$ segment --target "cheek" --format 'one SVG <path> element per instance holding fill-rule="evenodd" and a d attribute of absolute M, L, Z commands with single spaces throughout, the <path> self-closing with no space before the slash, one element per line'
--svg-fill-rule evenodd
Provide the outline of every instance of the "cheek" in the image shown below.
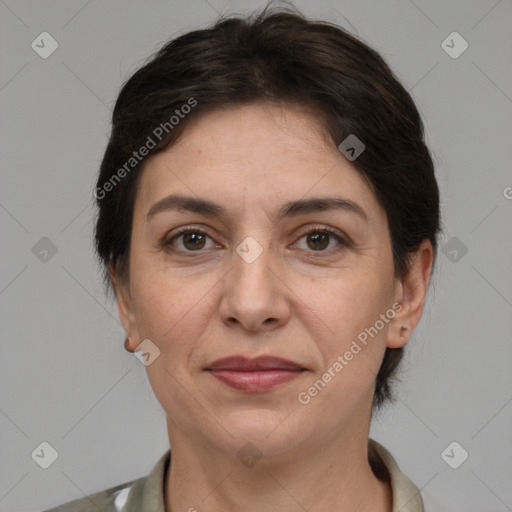
<path fill-rule="evenodd" d="M 348 400 L 347 396 L 351 396 L 354 400 L 362 394 L 373 393 L 374 381 L 384 355 L 389 324 L 393 317 L 392 302 L 393 280 L 377 265 L 373 265 L 372 271 L 350 272 L 340 273 L 338 277 L 314 288 L 313 294 L 311 286 L 306 295 L 303 289 L 303 296 L 308 297 L 308 306 L 320 319 L 325 328 L 324 333 L 314 337 L 315 348 L 319 353 L 324 367 L 320 370 L 320 379 L 328 383 L 329 390 L 319 401 L 330 400 L 330 394 L 335 402 L 341 395 L 345 396 L 344 401 Z M 318 375 L 314 375 L 311 384 L 318 381 Z M 321 388 L 323 383 L 318 383 L 317 388 Z"/>
<path fill-rule="evenodd" d="M 147 264 L 141 267 L 146 271 L 136 273 L 132 290 L 136 305 L 136 319 L 141 339 L 149 338 L 158 346 L 163 354 L 169 353 L 174 364 L 179 360 L 178 354 L 185 356 L 192 350 L 192 341 L 203 328 L 207 321 L 208 296 L 215 283 L 213 279 L 205 276 L 191 280 L 186 277 L 185 273 L 175 269 L 171 272 L 167 269 L 151 270 L 151 265 Z"/>
<path fill-rule="evenodd" d="M 366 403 L 373 396 L 376 377 L 386 348 L 386 336 L 390 321 L 393 317 L 390 299 L 390 291 L 386 280 L 379 282 L 375 275 L 350 279 L 331 280 L 326 287 L 314 294 L 309 293 L 308 309 L 317 312 L 322 324 L 329 328 L 314 337 L 312 350 L 317 351 L 323 365 L 305 384 L 298 399 L 300 404 L 312 404 L 311 412 L 316 411 L 323 415 L 327 414 L 334 423 L 332 428 L 337 428 L 337 416 L 351 417 L 362 402 Z"/>
<path fill-rule="evenodd" d="M 140 339 L 149 338 L 160 350 L 159 356 L 146 369 L 149 382 L 156 397 L 167 411 L 179 404 L 184 407 L 180 400 L 187 399 L 188 394 L 183 392 L 181 382 L 187 382 L 187 370 L 198 332 L 205 327 L 200 322 L 208 316 L 202 313 L 204 306 L 201 296 L 205 296 L 202 285 L 196 282 L 194 286 L 187 285 L 187 282 L 180 278 L 179 272 L 148 272 L 138 275 L 137 284 L 132 287 L 133 295 L 136 299 L 136 321 Z"/>
<path fill-rule="evenodd" d="M 345 271 L 319 285 L 304 287 L 301 295 L 307 298 L 307 303 L 329 329 L 332 335 L 343 334 L 343 336 L 354 336 L 376 322 L 379 318 L 391 305 L 393 294 L 393 283 L 387 274 L 375 272 L 359 272 Z"/>

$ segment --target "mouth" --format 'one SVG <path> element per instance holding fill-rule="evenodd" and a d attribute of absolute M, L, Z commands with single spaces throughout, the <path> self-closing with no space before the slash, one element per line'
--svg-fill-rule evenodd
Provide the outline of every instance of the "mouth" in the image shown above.
<path fill-rule="evenodd" d="M 239 391 L 249 393 L 259 393 L 273 390 L 277 387 L 296 378 L 302 374 L 306 369 L 291 361 L 282 358 L 270 356 L 262 356 L 252 359 L 241 356 L 233 356 L 217 360 L 204 369 L 221 382 L 230 387 Z"/>

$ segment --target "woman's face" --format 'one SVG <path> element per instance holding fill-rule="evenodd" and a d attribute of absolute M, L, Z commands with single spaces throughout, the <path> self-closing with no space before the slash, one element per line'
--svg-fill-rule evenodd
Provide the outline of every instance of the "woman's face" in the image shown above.
<path fill-rule="evenodd" d="M 407 322 L 403 283 L 395 279 L 391 246 L 386 214 L 355 168 L 323 134 L 318 123 L 308 115 L 290 108 L 256 104 L 209 113 L 193 121 L 177 144 L 148 160 L 141 179 L 134 211 L 128 283 L 116 287 L 121 316 L 133 350 L 148 338 L 152 362 L 146 366 L 152 389 L 167 414 L 170 437 L 184 436 L 233 455 L 249 441 L 270 457 L 327 444 L 342 433 L 366 437 L 376 377 L 386 346 L 401 346 L 399 326 Z M 209 370 L 215 360 L 231 356 L 253 358 L 264 355 L 284 358 L 296 364 L 302 371 L 270 370 L 255 373 Z M 214 208 L 200 208 L 199 200 L 214 204 Z M 173 195 L 183 198 L 179 209 Z M 190 234 L 177 234 L 185 226 Z"/>

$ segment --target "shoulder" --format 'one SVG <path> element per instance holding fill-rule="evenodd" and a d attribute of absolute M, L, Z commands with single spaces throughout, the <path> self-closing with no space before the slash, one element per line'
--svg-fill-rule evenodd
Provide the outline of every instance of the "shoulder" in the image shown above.
<path fill-rule="evenodd" d="M 393 456 L 386 448 L 376 441 L 370 438 L 368 448 L 369 461 L 372 468 L 377 477 L 388 482 L 391 487 L 393 502 L 393 512 L 427 512 L 425 508 L 420 490 L 401 470 Z M 387 473 L 386 478 L 384 478 L 384 473 Z"/>
<path fill-rule="evenodd" d="M 92 510 L 100 510 L 103 512 L 120 512 L 127 499 L 129 491 L 133 485 L 143 479 L 139 479 L 112 487 L 85 497 L 70 501 L 53 508 L 43 511 L 44 512 L 89 512 Z"/>
<path fill-rule="evenodd" d="M 148 475 L 104 490 L 63 504 L 42 512 L 115 512 L 141 510 L 153 510 L 157 512 L 164 512 L 164 492 L 165 478 L 170 462 L 170 448 L 161 457 Z"/>

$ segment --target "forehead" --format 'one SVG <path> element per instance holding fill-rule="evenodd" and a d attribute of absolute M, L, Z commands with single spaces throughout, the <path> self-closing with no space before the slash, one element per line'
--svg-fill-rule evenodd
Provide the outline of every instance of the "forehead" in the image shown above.
<path fill-rule="evenodd" d="M 228 208 L 237 206 L 237 198 L 243 196 L 244 208 L 265 205 L 269 212 L 274 205 L 310 196 L 340 195 L 359 203 L 373 216 L 383 214 L 368 185 L 356 168 L 339 151 L 315 116 L 293 107 L 264 104 L 252 104 L 213 111 L 201 115 L 190 122 L 179 141 L 165 151 L 154 156 L 146 163 L 140 183 L 137 198 L 138 208 L 144 208 L 144 215 L 154 202 L 170 194 L 181 193 L 189 196 L 210 197 Z"/>

